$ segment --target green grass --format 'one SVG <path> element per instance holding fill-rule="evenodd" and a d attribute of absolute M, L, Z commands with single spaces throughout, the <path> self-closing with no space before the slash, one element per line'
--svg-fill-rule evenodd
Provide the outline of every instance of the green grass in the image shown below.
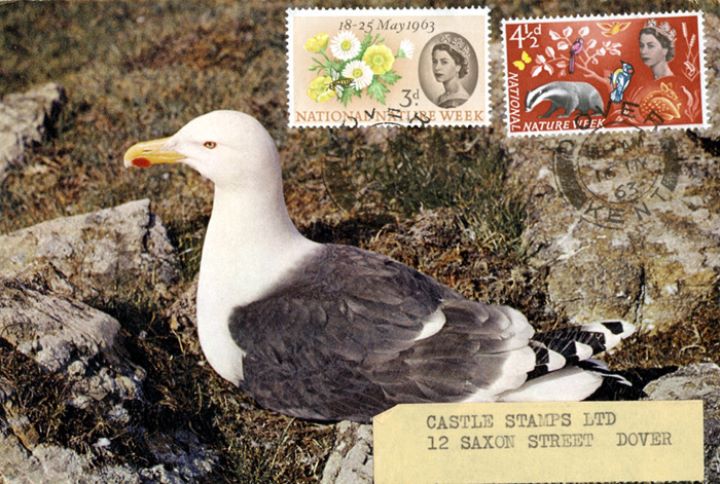
<path fill-rule="evenodd" d="M 258 117 L 277 141 L 284 167 L 287 199 L 291 215 L 303 232 L 319 240 L 355 243 L 388 254 L 413 265 L 470 296 L 519 306 L 533 320 L 549 325 L 556 323 L 545 311 L 543 276 L 526 269 L 519 240 L 524 221 L 524 194 L 511 192 L 505 187 L 509 159 L 492 130 L 459 129 L 390 130 L 379 135 L 368 130 L 287 130 L 286 91 L 285 2 L 251 3 L 173 0 L 156 2 L 21 2 L 0 5 L 0 96 L 52 80 L 66 87 L 68 99 L 53 137 L 27 153 L 27 167 L 13 168 L 0 187 L 0 234 L 56 217 L 84 213 L 139 198 L 150 198 L 179 252 L 182 278 L 171 290 L 179 298 L 197 274 L 202 240 L 212 201 L 212 186 L 189 169 L 178 167 L 141 171 L 122 168 L 123 151 L 137 140 L 169 135 L 198 114 L 220 108 L 240 109 Z M 149 371 L 146 386 L 150 408 L 135 415 L 151 431 L 190 425 L 223 458 L 214 480 L 232 482 L 314 482 L 319 478 L 332 441 L 331 428 L 265 412 L 204 366 L 192 325 L 177 325 L 154 293 L 94 303 L 122 321 L 132 359 Z M 67 415 L 60 390 L 46 398 L 29 392 L 27 400 L 44 440 L 82 447 L 82 440 L 98 423 L 94 415 Z M 584 1 L 531 4 L 513 1 L 493 10 L 494 26 L 504 17 L 576 13 L 643 11 L 648 5 L 635 0 L 617 3 Z M 124 459 L 145 465 L 142 443 L 127 440 Z M 652 9 L 696 8 L 685 3 L 663 1 Z M 31 363 L 18 357 L 14 368 L 35 376 Z M 719 12 L 716 1 L 699 5 Z M 659 349 L 679 344 L 662 340 Z M 363 5 L 388 5 L 392 2 L 374 1 Z M 24 381 L 23 391 L 31 392 L 31 381 Z M 11 352 L 0 343 L 0 357 Z M 76 426 L 58 423 L 71 417 Z M 325 6 L 341 6 L 341 2 L 324 2 Z M 472 2 L 445 2 L 449 5 L 464 5 Z"/>
<path fill-rule="evenodd" d="M 524 211 L 519 194 L 509 193 L 505 185 L 507 158 L 502 146 L 496 140 L 469 130 L 434 128 L 419 130 L 395 129 L 382 133 L 380 143 L 368 143 L 363 135 L 344 130 L 330 130 L 329 142 L 320 158 L 324 183 L 335 204 L 345 210 L 370 211 L 378 207 L 409 218 L 421 211 L 449 207 L 458 212 L 459 222 L 457 229 L 467 231 L 480 249 L 489 248 L 498 255 L 518 251 Z"/>

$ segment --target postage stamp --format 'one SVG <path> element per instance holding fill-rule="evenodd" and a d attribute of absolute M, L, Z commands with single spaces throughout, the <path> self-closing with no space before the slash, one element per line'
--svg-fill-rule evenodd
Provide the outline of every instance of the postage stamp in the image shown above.
<path fill-rule="evenodd" d="M 489 89 L 489 10 L 485 8 L 405 8 L 401 9 L 287 9 L 287 26 L 289 127 L 365 127 L 378 125 L 421 126 L 482 126 L 490 124 Z"/>
<path fill-rule="evenodd" d="M 506 127 L 510 136 L 541 134 L 565 134 L 589 132 L 597 129 L 612 130 L 707 127 L 704 57 L 703 17 L 701 12 L 680 12 L 522 20 L 514 19 L 503 22 Z"/>

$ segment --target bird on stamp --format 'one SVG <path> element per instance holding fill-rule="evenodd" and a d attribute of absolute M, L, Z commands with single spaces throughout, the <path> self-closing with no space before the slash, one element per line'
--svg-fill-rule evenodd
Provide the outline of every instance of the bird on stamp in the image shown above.
<path fill-rule="evenodd" d="M 634 73 L 634 69 L 632 65 L 624 61 L 621 61 L 621 67 L 617 68 L 610 76 L 611 92 L 610 98 L 613 103 L 619 103 L 623 100 L 624 93 L 629 85 L 632 77 Z"/>
<path fill-rule="evenodd" d="M 568 70 L 569 74 L 573 74 L 575 70 L 575 66 L 576 56 L 581 52 L 583 48 L 584 42 L 583 38 L 577 38 L 569 49 L 570 55 L 568 66 Z"/>

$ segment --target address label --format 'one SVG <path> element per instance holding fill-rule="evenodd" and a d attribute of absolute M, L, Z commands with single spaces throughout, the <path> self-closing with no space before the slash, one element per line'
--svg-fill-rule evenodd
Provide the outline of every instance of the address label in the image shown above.
<path fill-rule="evenodd" d="M 535 483 L 568 482 L 703 481 L 703 404 L 699 401 L 568 402 L 429 404 L 400 405 L 375 417 L 373 422 L 375 482 L 379 484 L 422 483 Z"/>

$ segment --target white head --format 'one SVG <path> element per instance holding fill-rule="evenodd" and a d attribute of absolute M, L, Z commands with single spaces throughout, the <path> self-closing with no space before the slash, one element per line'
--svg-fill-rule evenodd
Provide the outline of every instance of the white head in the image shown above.
<path fill-rule="evenodd" d="M 137 143 L 127 150 L 124 157 L 125 166 L 133 166 L 145 168 L 155 164 L 181 162 L 191 167 L 215 183 L 217 187 L 230 189 L 265 188 L 275 185 L 282 179 L 278 155 L 273 140 L 261 124 L 251 116 L 237 111 L 220 110 L 208 113 L 193 119 L 171 137 Z"/>
<path fill-rule="evenodd" d="M 124 157 L 124 165 L 144 168 L 159 163 L 185 163 L 215 183 L 213 209 L 203 247 L 197 303 L 200 343 L 213 368 L 225 378 L 237 384 L 243 377 L 243 350 L 232 341 L 227 322 L 235 306 L 249 303 L 261 297 L 274 287 L 287 272 L 293 269 L 317 246 L 300 235 L 288 215 L 284 201 L 279 157 L 273 141 L 261 124 L 249 115 L 233 111 L 214 111 L 192 120 L 171 137 L 138 143 L 127 150 Z"/>

